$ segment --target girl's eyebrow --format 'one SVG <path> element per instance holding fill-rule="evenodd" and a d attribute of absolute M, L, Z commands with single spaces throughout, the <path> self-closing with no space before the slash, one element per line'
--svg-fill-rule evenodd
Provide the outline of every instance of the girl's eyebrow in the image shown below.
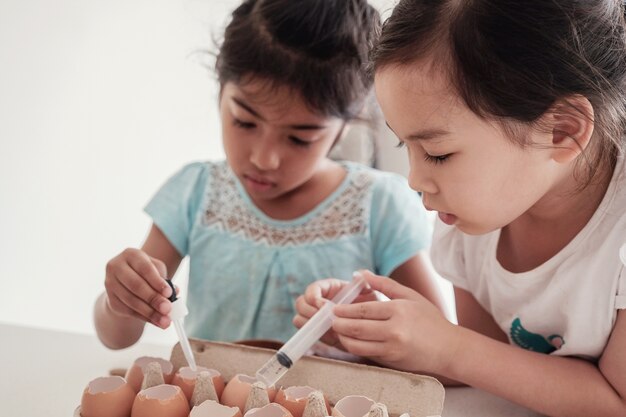
<path fill-rule="evenodd" d="M 256 117 L 264 121 L 265 121 L 265 118 L 264 118 L 256 111 L 250 106 L 244 102 L 242 100 L 235 97 L 232 97 L 232 101 L 239 106 Z"/>
<path fill-rule="evenodd" d="M 262 116 L 250 106 L 246 103 L 240 99 L 235 97 L 232 97 L 233 102 L 254 116 L 262 120 L 263 121 L 267 120 Z M 297 124 L 293 125 L 289 125 L 286 127 L 296 130 L 318 130 L 325 129 L 327 126 L 319 124 Z"/>
<path fill-rule="evenodd" d="M 410 140 L 425 141 L 440 138 L 441 136 L 445 136 L 451 133 L 447 131 L 442 129 L 427 129 L 419 131 L 409 134 L 406 138 L 406 140 Z M 388 128 L 395 133 L 395 132 L 387 122 L 385 122 Z"/>

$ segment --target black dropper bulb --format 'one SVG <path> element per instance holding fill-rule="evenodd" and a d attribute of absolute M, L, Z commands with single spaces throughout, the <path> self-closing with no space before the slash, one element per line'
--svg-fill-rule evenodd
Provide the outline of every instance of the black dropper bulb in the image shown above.
<path fill-rule="evenodd" d="M 177 296 L 176 291 L 174 285 L 171 280 L 167 279 L 166 280 L 167 284 L 169 285 L 172 290 L 172 294 L 169 298 L 168 297 L 169 301 L 174 302 L 177 300 Z"/>

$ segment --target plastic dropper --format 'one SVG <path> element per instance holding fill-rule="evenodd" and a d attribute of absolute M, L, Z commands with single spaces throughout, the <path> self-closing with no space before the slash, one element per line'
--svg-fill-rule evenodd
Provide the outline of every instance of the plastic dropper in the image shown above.
<path fill-rule="evenodd" d="M 169 316 L 174 326 L 178 336 L 181 348 L 191 370 L 196 372 L 197 368 L 194 356 L 183 326 L 185 316 L 188 315 L 188 310 L 185 303 L 178 298 L 176 292 L 175 288 L 171 280 L 165 280 L 172 289 L 172 295 L 168 298 L 172 303 L 172 309 Z"/>
<path fill-rule="evenodd" d="M 312 345 L 316 342 L 330 329 L 335 318 L 332 310 L 335 305 L 342 304 L 350 304 L 360 293 L 366 285 L 365 279 L 360 273 L 354 272 L 352 281 L 339 292 L 333 299 L 328 301 L 318 312 L 313 315 L 309 321 L 295 334 L 291 337 L 279 351 L 256 372 L 256 376 L 258 380 L 264 383 L 269 387 L 274 385 L 289 369 L 298 360 L 310 349 Z"/>

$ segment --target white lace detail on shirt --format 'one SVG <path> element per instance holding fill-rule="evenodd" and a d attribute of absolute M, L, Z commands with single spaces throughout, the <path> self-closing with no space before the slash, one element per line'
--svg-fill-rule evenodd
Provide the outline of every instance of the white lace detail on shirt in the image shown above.
<path fill-rule="evenodd" d="M 370 196 L 372 177 L 365 171 L 349 171 L 349 184 L 330 204 L 303 223 L 283 226 L 275 226 L 265 222 L 251 210 L 238 191 L 235 177 L 225 163 L 211 167 L 207 205 L 204 211 L 203 222 L 205 226 L 229 232 L 257 242 L 275 246 L 288 246 L 333 241 L 347 236 L 362 235 L 368 231 Z"/>

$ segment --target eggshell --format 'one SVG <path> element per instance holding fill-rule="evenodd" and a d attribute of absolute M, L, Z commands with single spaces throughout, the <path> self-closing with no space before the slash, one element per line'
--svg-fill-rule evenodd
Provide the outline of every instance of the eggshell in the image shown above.
<path fill-rule="evenodd" d="M 355 395 L 347 396 L 339 400 L 335 405 L 332 411 L 332 417 L 363 417 L 368 415 L 371 408 L 376 402 L 367 397 Z"/>
<path fill-rule="evenodd" d="M 245 413 L 243 417 L 293 417 L 291 413 L 287 409 L 280 405 L 275 403 L 271 403 L 263 407 L 252 409 Z"/>
<path fill-rule="evenodd" d="M 370 409 L 369 414 L 368 412 L 368 417 L 389 417 L 387 408 L 384 404 L 380 403 L 375 403 Z"/>
<path fill-rule="evenodd" d="M 170 361 L 160 358 L 144 356 L 135 360 L 132 366 L 128 368 L 125 377 L 128 382 L 133 388 L 135 392 L 139 392 L 144 378 L 144 373 L 146 372 L 148 365 L 152 362 L 157 362 L 160 364 L 163 374 L 165 384 L 171 383 L 173 376 L 174 367 Z"/>
<path fill-rule="evenodd" d="M 205 371 L 211 374 L 214 387 L 219 398 L 224 390 L 225 384 L 220 372 L 216 370 L 200 366 L 197 366 L 195 372 L 189 367 L 181 367 L 175 374 L 171 383 L 180 387 L 187 398 L 191 401 L 197 378 L 200 372 Z"/>
<path fill-rule="evenodd" d="M 295 417 L 302 417 L 305 408 L 308 400 L 308 395 L 317 390 L 309 386 L 293 386 L 288 388 L 281 387 L 278 391 L 274 400 L 274 402 L 283 406 Z M 329 415 L 330 409 L 328 403 L 325 398 L 326 408 Z"/>
<path fill-rule="evenodd" d="M 136 396 L 132 408 L 131 417 L 188 417 L 190 410 L 188 401 L 179 386 L 163 384 L 142 390 Z"/>
<path fill-rule="evenodd" d="M 83 417 L 128 417 L 134 401 L 135 393 L 131 386 L 127 382 L 124 378 L 117 376 L 110 376 L 93 379 L 84 390 L 81 401 L 81 408 L 80 415 Z"/>
<path fill-rule="evenodd" d="M 256 378 L 242 374 L 236 374 L 226 385 L 220 399 L 222 404 L 233 407 L 234 406 L 239 408 L 243 412 L 247 398 L 251 390 L 251 383 L 258 382 Z M 267 389 L 269 400 L 272 402 L 276 394 L 276 390 L 273 386 Z"/>
<path fill-rule="evenodd" d="M 192 408 L 191 412 L 189 417 L 242 417 L 241 411 L 236 407 L 229 407 L 210 400 L 206 400 L 201 404 Z"/>

